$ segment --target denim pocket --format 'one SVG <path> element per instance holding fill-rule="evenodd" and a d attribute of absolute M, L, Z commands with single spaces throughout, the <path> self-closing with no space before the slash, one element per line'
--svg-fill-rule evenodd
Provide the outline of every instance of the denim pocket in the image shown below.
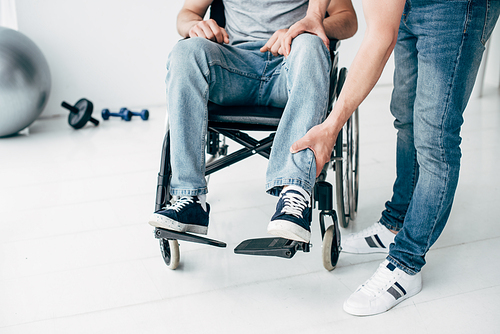
<path fill-rule="evenodd" d="M 489 38 L 496 24 L 499 15 L 500 9 L 500 0 L 487 0 L 486 7 L 485 18 L 485 22 L 483 28 L 483 32 L 481 38 L 481 44 L 485 45 Z"/>

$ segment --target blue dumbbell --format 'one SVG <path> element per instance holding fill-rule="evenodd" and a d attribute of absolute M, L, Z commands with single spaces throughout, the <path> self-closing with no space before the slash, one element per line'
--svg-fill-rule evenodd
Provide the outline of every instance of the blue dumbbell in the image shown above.
<path fill-rule="evenodd" d="M 132 112 L 130 111 L 126 108 L 121 108 L 119 112 L 120 113 L 112 113 L 108 110 L 110 109 L 103 109 L 101 113 L 103 120 L 108 120 L 110 116 L 116 117 L 120 117 L 124 120 L 126 121 L 130 121 L 132 117 Z"/>
<path fill-rule="evenodd" d="M 132 115 L 136 116 L 140 116 L 143 120 L 148 120 L 149 116 L 149 111 L 146 109 L 144 109 L 140 111 L 142 112 L 136 112 L 130 111 Z"/>

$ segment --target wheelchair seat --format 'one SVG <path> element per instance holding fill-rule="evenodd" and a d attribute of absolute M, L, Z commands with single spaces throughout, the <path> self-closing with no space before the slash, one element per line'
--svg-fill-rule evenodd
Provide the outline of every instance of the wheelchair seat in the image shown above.
<path fill-rule="evenodd" d="M 210 102 L 208 104 L 208 117 L 209 127 L 217 127 L 231 129 L 265 131 L 272 131 L 276 130 L 283 112 L 283 108 L 279 108 L 270 106 L 223 106 Z"/>

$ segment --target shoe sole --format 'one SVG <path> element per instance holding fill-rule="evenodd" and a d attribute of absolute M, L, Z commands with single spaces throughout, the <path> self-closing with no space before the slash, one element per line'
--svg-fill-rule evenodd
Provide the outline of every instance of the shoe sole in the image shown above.
<path fill-rule="evenodd" d="M 199 234 L 206 235 L 208 231 L 208 226 L 204 226 L 192 224 L 184 224 L 159 214 L 153 214 L 150 218 L 149 222 L 148 222 L 151 226 L 165 229 L 169 230 L 183 233 L 188 232 Z"/>
<path fill-rule="evenodd" d="M 356 254 L 370 254 L 379 253 L 388 254 L 389 252 L 390 251 L 386 248 L 380 248 L 366 249 L 362 249 L 347 247 L 341 246 L 341 251 L 345 253 Z"/>
<path fill-rule="evenodd" d="M 274 220 L 269 223 L 267 230 L 269 234 L 287 239 L 292 240 L 309 243 L 311 234 L 310 232 L 296 224 L 285 220 Z"/>

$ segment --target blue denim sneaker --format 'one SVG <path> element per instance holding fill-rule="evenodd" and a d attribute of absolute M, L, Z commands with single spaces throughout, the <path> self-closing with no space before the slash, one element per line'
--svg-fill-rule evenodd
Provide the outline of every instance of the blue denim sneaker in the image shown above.
<path fill-rule="evenodd" d="M 208 230 L 210 205 L 206 203 L 207 210 L 205 211 L 198 197 L 185 196 L 180 198 L 172 205 L 170 205 L 154 213 L 150 218 L 149 224 L 155 227 L 181 232 L 189 232 L 206 235 Z"/>
<path fill-rule="evenodd" d="M 312 210 L 309 204 L 309 196 L 304 196 L 307 194 L 304 190 L 300 189 L 301 191 L 294 190 L 293 187 L 288 187 L 281 192 L 279 200 L 276 207 L 276 211 L 271 220 L 267 228 L 268 233 L 282 238 L 309 243 L 311 234 L 310 227 Z"/>

